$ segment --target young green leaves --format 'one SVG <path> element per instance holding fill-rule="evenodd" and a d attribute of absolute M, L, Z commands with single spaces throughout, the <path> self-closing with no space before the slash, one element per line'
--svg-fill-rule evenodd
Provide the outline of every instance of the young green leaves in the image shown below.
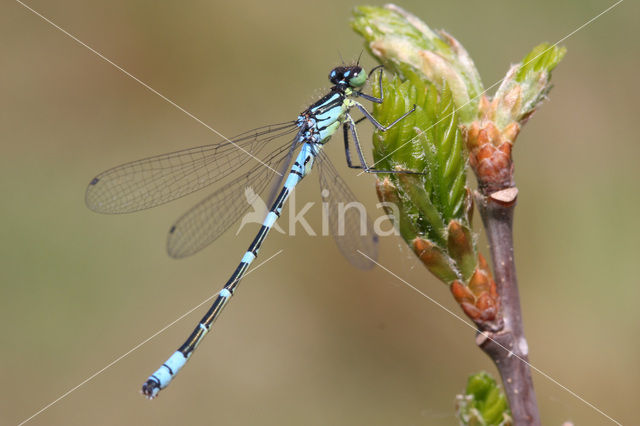
<path fill-rule="evenodd" d="M 465 168 L 468 161 L 476 175 L 480 192 L 485 196 L 514 187 L 511 149 L 521 127 L 535 111 L 550 89 L 550 73 L 564 55 L 564 49 L 544 44 L 536 47 L 518 64 L 511 67 L 492 100 L 483 95 L 484 89 L 473 61 L 459 42 L 444 31 L 434 31 L 418 18 L 393 4 L 382 7 L 362 6 L 355 9 L 351 27 L 366 39 L 365 45 L 369 52 L 396 75 L 392 80 L 383 79 L 385 102 L 374 107 L 374 116 L 384 124 L 403 114 L 415 104 L 417 110 L 388 132 L 376 132 L 374 136 L 374 156 L 376 169 L 407 170 L 424 174 L 391 174 L 379 177 L 377 188 L 379 199 L 396 204 L 397 208 L 389 210 L 402 236 L 432 273 L 449 285 L 454 296 L 465 312 L 482 329 L 498 330 L 501 326 L 500 303 L 491 271 L 475 246 L 475 237 L 471 229 L 472 198 L 466 184 Z"/>
<path fill-rule="evenodd" d="M 449 34 L 443 31 L 434 32 L 420 19 L 397 6 L 390 4 L 383 7 L 367 6 L 356 7 L 351 27 L 368 41 L 366 46 L 370 53 L 389 69 L 394 71 L 404 80 L 409 79 L 412 73 L 433 83 L 438 90 L 443 90 L 445 85 L 449 87 L 454 103 L 459 110 L 460 121 L 464 123 L 475 118 L 479 96 L 484 89 L 478 72 L 472 60 L 461 44 Z"/>
<path fill-rule="evenodd" d="M 536 47 L 518 64 L 511 67 L 491 101 L 484 94 L 484 89 L 478 72 L 468 53 L 456 39 L 444 31 L 434 31 L 418 18 L 397 6 L 389 4 L 383 7 L 362 6 L 355 9 L 352 28 L 365 38 L 368 51 L 389 69 L 395 72 L 403 81 L 420 79 L 430 82 L 442 93 L 447 87 L 451 94 L 465 142 L 469 151 L 470 164 L 476 174 L 481 192 L 485 195 L 514 186 L 511 149 L 521 127 L 535 111 L 550 90 L 551 72 L 564 56 L 566 49 L 544 43 Z"/>
<path fill-rule="evenodd" d="M 462 425 L 469 426 L 511 426 L 513 422 L 510 415 L 506 397 L 493 378 L 487 372 L 482 372 L 469 377 L 465 393 L 457 396 L 457 409 L 458 419 Z"/>
<path fill-rule="evenodd" d="M 472 202 L 471 193 L 466 187 L 466 162 L 462 137 L 451 91 L 446 86 L 440 91 L 433 85 L 418 78 L 409 71 L 404 71 L 409 80 L 403 81 L 397 76 L 390 80 L 383 76 L 382 87 L 385 94 L 385 102 L 374 106 L 373 114 L 381 123 L 389 122 L 415 105 L 416 110 L 387 132 L 376 131 L 373 140 L 375 165 L 378 169 L 418 172 L 422 174 L 394 173 L 378 176 L 377 189 L 379 199 L 389 204 L 388 211 L 403 238 L 430 271 L 449 286 L 466 313 L 484 329 L 499 328 L 498 301 L 493 280 L 487 264 L 477 251 L 471 227 Z M 374 84 L 374 95 L 379 96 L 378 86 Z"/>

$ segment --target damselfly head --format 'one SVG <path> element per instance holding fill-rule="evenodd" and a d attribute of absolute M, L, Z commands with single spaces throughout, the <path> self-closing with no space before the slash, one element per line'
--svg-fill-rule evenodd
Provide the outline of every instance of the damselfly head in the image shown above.
<path fill-rule="evenodd" d="M 330 81 L 335 85 L 345 86 L 354 88 L 363 86 L 367 79 L 367 73 L 363 68 L 357 65 L 351 66 L 340 66 L 335 68 L 330 72 L 329 77 Z"/>

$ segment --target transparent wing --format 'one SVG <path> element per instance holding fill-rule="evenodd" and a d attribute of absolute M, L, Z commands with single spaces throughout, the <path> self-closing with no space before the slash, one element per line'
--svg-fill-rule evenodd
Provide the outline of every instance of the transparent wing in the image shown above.
<path fill-rule="evenodd" d="M 221 235 L 249 209 L 254 201 L 262 194 L 270 182 L 274 182 L 274 187 L 286 178 L 286 172 L 281 176 L 272 170 L 286 170 L 286 166 L 290 163 L 295 149 L 300 145 L 292 141 L 289 145 L 277 149 L 263 160 L 271 169 L 262 165 L 257 166 L 236 178 L 207 197 L 180 217 L 170 229 L 167 240 L 167 251 L 171 257 L 180 258 L 192 255 L 199 251 L 211 243 Z"/>
<path fill-rule="evenodd" d="M 243 165 L 253 161 L 255 168 L 264 168 L 273 173 L 255 158 L 265 163 L 275 146 L 274 140 L 299 130 L 294 121 L 257 128 L 231 138 L 232 142 L 226 141 L 151 157 L 127 163 L 108 170 L 93 178 L 86 191 L 85 200 L 88 208 L 101 213 L 127 213 L 149 208 L 174 200 L 233 175 Z"/>
<path fill-rule="evenodd" d="M 378 236 L 374 231 L 363 204 L 359 203 L 344 181 L 338 174 L 325 153 L 319 152 L 318 159 L 319 179 L 323 203 L 328 204 L 329 226 L 330 231 L 339 249 L 351 264 L 361 269 L 371 269 L 375 264 L 371 259 L 376 260 L 378 252 Z M 361 253 L 365 254 L 368 258 Z"/>

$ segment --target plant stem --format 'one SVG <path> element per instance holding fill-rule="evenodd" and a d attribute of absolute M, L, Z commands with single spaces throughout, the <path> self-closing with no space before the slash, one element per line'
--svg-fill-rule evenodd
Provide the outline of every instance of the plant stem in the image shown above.
<path fill-rule="evenodd" d="M 505 325 L 498 331 L 486 331 L 478 335 L 477 343 L 482 349 L 493 360 L 501 375 L 515 425 L 541 425 L 534 388 L 528 361 L 528 347 L 524 334 L 515 267 L 512 224 L 518 188 L 513 187 L 486 196 L 476 192 L 475 197 L 489 241 L 497 290 L 500 297 L 500 311 Z"/>

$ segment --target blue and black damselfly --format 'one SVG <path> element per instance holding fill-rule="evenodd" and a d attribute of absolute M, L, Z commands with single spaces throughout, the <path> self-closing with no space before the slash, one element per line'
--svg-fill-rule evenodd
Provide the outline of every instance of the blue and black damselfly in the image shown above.
<path fill-rule="evenodd" d="M 86 203 L 90 209 L 103 213 L 127 213 L 149 208 L 168 202 L 215 183 L 221 187 L 187 212 L 170 229 L 166 246 L 171 257 L 180 258 L 194 254 L 215 240 L 247 211 L 250 205 L 244 200 L 245 188 L 251 187 L 256 197 L 271 186 L 270 209 L 259 231 L 239 264 L 210 308 L 184 343 L 142 386 L 142 393 L 149 398 L 155 397 L 159 391 L 167 386 L 193 353 L 230 299 L 250 265 L 256 257 L 268 233 L 280 215 L 284 204 L 293 189 L 309 173 L 316 160 L 320 171 L 319 176 L 324 201 L 329 207 L 329 227 L 341 251 L 352 264 L 360 268 L 371 268 L 377 255 L 377 238 L 368 219 L 365 233 L 361 232 L 360 215 L 354 212 L 338 219 L 337 209 L 355 198 L 321 149 L 339 127 L 343 127 L 346 159 L 349 167 L 376 173 L 399 173 L 370 168 L 366 163 L 356 132 L 356 124 L 366 118 L 380 131 L 385 131 L 414 111 L 415 107 L 385 127 L 381 124 L 357 101 L 358 97 L 377 103 L 383 103 L 382 84 L 380 80 L 380 98 L 363 93 L 362 89 L 369 77 L 361 66 L 338 66 L 328 74 L 332 85 L 329 93 L 301 113 L 295 121 L 258 128 L 218 143 L 156 156 L 124 164 L 101 173 L 90 182 L 86 192 Z M 359 164 L 353 164 L 349 149 L 350 138 L 354 144 Z M 357 123 L 349 113 L 356 106 L 364 116 Z"/>

